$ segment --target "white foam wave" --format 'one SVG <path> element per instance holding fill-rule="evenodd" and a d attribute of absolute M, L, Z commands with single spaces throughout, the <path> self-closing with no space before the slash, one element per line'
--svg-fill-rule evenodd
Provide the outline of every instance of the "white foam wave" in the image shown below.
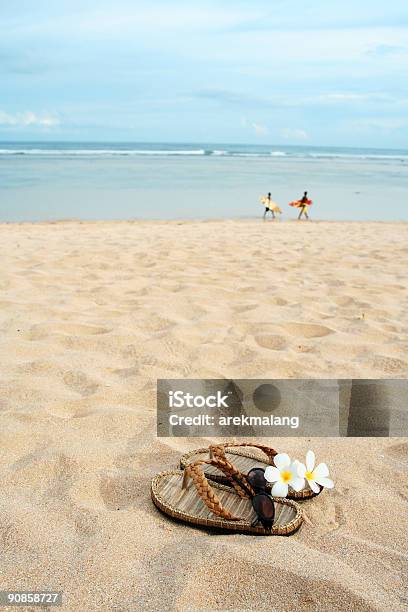
<path fill-rule="evenodd" d="M 408 159 L 408 155 L 404 154 L 399 155 L 395 154 L 368 154 L 336 153 L 309 153 L 304 156 L 316 159 L 342 159 L 346 160 L 349 159 L 353 160 L 357 159 L 362 160 L 403 160 Z"/>
<path fill-rule="evenodd" d="M 246 158 L 265 158 L 269 157 L 282 158 L 341 160 L 348 161 L 358 160 L 387 161 L 408 161 L 408 155 L 405 151 L 400 154 L 395 152 L 373 153 L 369 152 L 353 153 L 314 151 L 270 151 L 260 152 L 222 149 L 206 150 L 202 148 L 192 149 L 94 149 L 80 148 L 75 149 L 63 148 L 0 148 L 0 156 L 31 156 L 54 157 L 89 157 L 154 156 L 166 157 L 171 156 L 216 156 Z"/>
<path fill-rule="evenodd" d="M 205 155 L 205 150 L 201 149 L 197 150 L 143 150 L 139 149 L 133 150 L 124 150 L 90 149 L 0 149 L 0 155 L 22 155 L 45 156 L 130 156 L 159 155 L 163 156 L 176 155 Z"/>
<path fill-rule="evenodd" d="M 269 154 L 265 153 L 252 153 L 236 152 L 232 152 L 231 155 L 235 157 L 264 157 Z"/>

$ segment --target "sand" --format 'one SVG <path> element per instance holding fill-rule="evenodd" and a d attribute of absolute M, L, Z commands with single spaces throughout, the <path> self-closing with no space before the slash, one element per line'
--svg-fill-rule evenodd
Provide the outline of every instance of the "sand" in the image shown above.
<path fill-rule="evenodd" d="M 263 441 L 301 457 L 311 447 L 330 466 L 337 487 L 305 505 L 307 521 L 298 533 L 289 538 L 258 538 L 236 534 L 215 535 L 167 519 L 156 510 L 149 498 L 149 481 L 156 472 L 176 466 L 181 452 L 209 443 L 208 439 L 156 439 L 155 393 L 156 377 L 374 377 L 406 377 L 408 372 L 407 285 L 408 223 L 288 223 L 252 221 L 208 222 L 75 222 L 0 225 L 2 264 L 0 273 L 1 383 L 0 410 L 0 589 L 63 589 L 65 610 L 404 610 L 408 604 L 408 439 L 273 439 Z"/>

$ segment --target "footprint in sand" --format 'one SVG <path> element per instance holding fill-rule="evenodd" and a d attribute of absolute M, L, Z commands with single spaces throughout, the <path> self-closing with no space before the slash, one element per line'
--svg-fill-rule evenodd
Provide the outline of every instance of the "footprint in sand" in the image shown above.
<path fill-rule="evenodd" d="M 136 376 L 139 374 L 139 368 L 137 367 L 131 367 L 127 368 L 117 369 L 113 372 L 122 378 L 127 378 L 131 377 Z"/>
<path fill-rule="evenodd" d="M 81 324 L 61 324 L 55 327 L 55 331 L 65 333 L 71 335 L 97 335 L 109 333 L 111 330 L 103 327 L 91 325 Z"/>
<path fill-rule="evenodd" d="M 402 443 L 398 443 L 391 446 L 386 449 L 385 452 L 388 456 L 395 460 L 400 461 L 405 464 L 408 464 L 408 442 L 404 442 Z"/>
<path fill-rule="evenodd" d="M 248 304 L 244 305 L 237 305 L 232 307 L 233 310 L 238 313 L 242 313 L 247 311 L 252 310 L 258 307 L 258 304 Z"/>
<path fill-rule="evenodd" d="M 288 304 L 288 301 L 285 299 L 278 296 L 276 296 L 270 300 L 271 303 L 280 306 L 284 306 Z"/>
<path fill-rule="evenodd" d="M 390 374 L 406 373 L 408 370 L 408 364 L 404 361 L 397 358 L 393 358 L 385 356 L 378 355 L 374 357 L 373 363 L 373 367 L 380 370 L 385 373 Z"/>
<path fill-rule="evenodd" d="M 60 334 L 72 336 L 80 336 L 97 335 L 109 333 L 110 330 L 106 328 L 92 325 L 63 323 L 59 323 L 57 324 L 39 324 L 31 326 L 28 336 L 28 340 L 39 340 L 45 338 L 50 334 Z"/>
<path fill-rule="evenodd" d="M 157 316 L 152 315 L 148 321 L 143 321 L 143 331 L 148 332 L 158 332 L 169 329 L 174 326 L 174 322 L 168 319 Z"/>
<path fill-rule="evenodd" d="M 100 487 L 100 493 L 107 510 L 121 510 L 133 505 L 138 498 L 142 493 L 142 489 L 141 484 L 133 474 L 120 474 L 115 477 L 106 475 L 101 478 Z"/>
<path fill-rule="evenodd" d="M 343 307 L 353 305 L 355 304 L 355 300 L 351 296 L 343 295 L 344 296 L 335 297 L 333 300 L 338 306 Z"/>
<path fill-rule="evenodd" d="M 284 329 L 286 329 L 288 333 L 294 336 L 300 336 L 305 338 L 309 338 L 322 337 L 334 333 L 334 330 L 325 326 L 316 324 L 311 324 L 292 322 L 283 325 Z"/>
<path fill-rule="evenodd" d="M 398 494 L 404 501 L 408 501 L 408 486 L 403 485 L 398 491 Z"/>
<path fill-rule="evenodd" d="M 344 509 L 341 503 L 335 502 L 334 501 L 335 521 L 336 528 L 338 528 L 346 524 L 347 522 L 346 513 L 345 515 Z"/>
<path fill-rule="evenodd" d="M 73 459 L 62 453 L 52 458 L 52 460 L 47 462 L 45 469 L 49 468 L 53 468 L 53 475 L 48 493 L 52 496 L 60 499 L 65 498 L 68 492 L 75 480 L 79 470 L 77 462 Z"/>
<path fill-rule="evenodd" d="M 286 348 L 287 344 L 286 340 L 283 336 L 275 335 L 259 335 L 255 337 L 255 340 L 259 346 L 269 349 L 274 350 L 282 350 Z"/>
<path fill-rule="evenodd" d="M 85 397 L 93 394 L 97 391 L 99 387 L 98 383 L 91 381 L 83 372 L 69 371 L 63 375 L 63 380 L 67 387 Z"/>

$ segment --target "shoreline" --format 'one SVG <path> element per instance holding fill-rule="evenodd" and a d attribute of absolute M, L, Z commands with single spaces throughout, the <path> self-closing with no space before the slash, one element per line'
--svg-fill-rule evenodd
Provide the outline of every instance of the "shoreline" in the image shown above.
<path fill-rule="evenodd" d="M 264 221 L 261 217 L 214 218 L 192 219 L 187 218 L 171 219 L 86 219 L 75 218 L 39 220 L 37 221 L 30 220 L 18 221 L 0 221 L 0 227 L 4 226 L 41 225 L 47 226 L 50 225 L 78 224 L 82 225 L 111 224 L 119 225 L 134 224 L 150 224 L 154 225 L 161 224 L 171 224 L 175 225 L 186 224 L 207 224 L 212 223 L 216 224 L 227 223 L 254 223 L 280 225 L 287 225 L 293 223 L 297 225 L 327 225 L 344 224 L 357 225 L 361 224 L 368 225 L 408 225 L 408 220 L 333 220 L 319 219 L 299 220 L 295 218 L 278 220 L 274 220 L 268 219 Z"/>

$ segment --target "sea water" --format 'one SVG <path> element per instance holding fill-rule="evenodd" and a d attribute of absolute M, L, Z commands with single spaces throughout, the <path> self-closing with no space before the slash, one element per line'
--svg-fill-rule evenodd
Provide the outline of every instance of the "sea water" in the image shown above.
<path fill-rule="evenodd" d="M 295 146 L 209 144 L 127 143 L 44 143 L 0 142 L 0 222 L 70 219 L 172 219 L 253 218 L 262 216 L 264 209 L 258 199 L 269 192 L 282 209 L 284 219 L 297 217 L 297 209 L 289 207 L 288 203 L 301 197 L 306 189 L 313 202 L 309 215 L 315 219 L 340 220 L 408 220 L 408 150 L 396 150 Z"/>

